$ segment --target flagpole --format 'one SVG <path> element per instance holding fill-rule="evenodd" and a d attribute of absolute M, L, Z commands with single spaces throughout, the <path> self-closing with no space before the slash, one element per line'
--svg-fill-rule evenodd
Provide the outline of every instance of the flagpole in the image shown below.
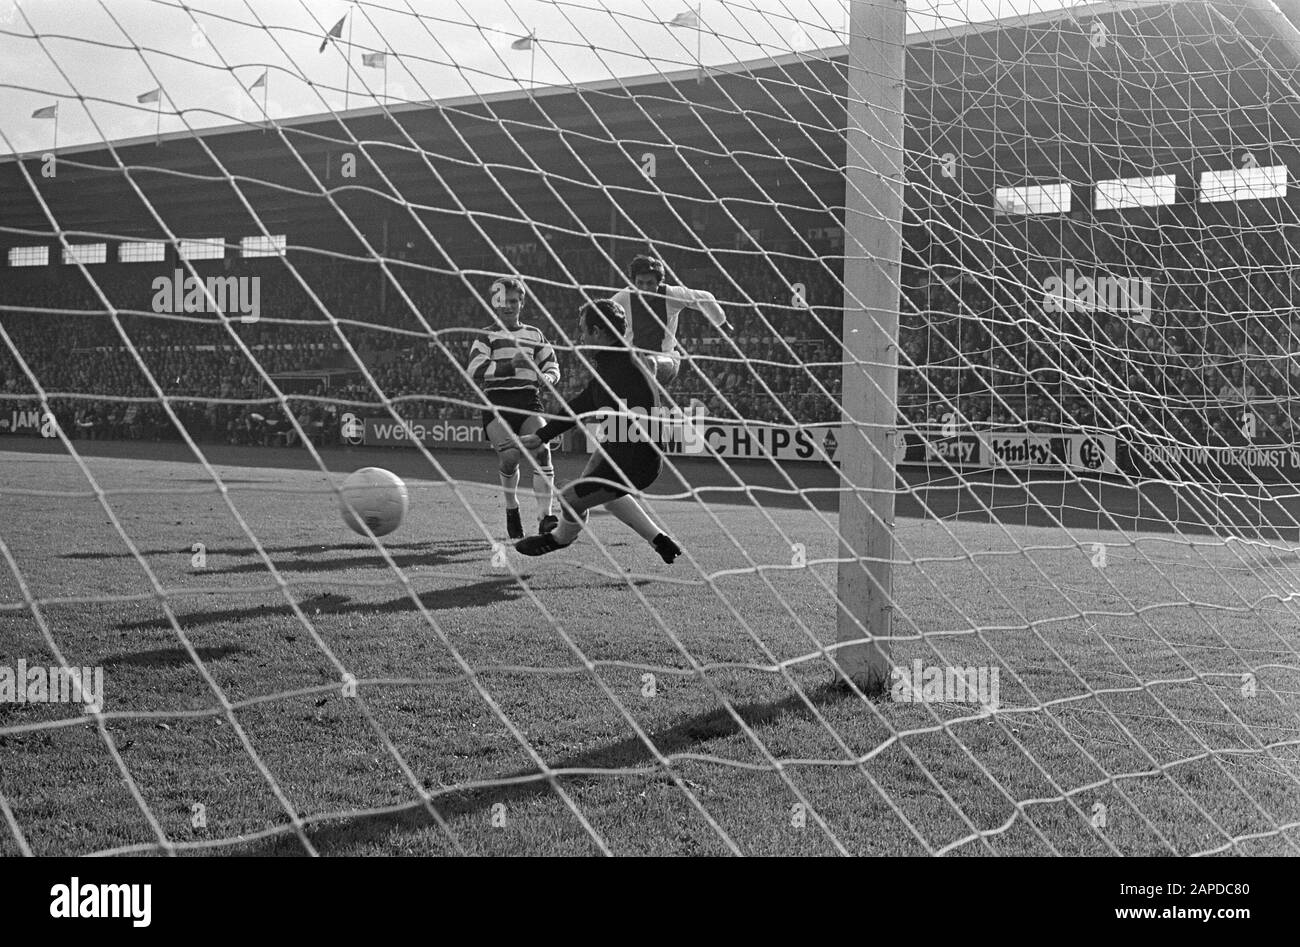
<path fill-rule="evenodd" d="M 697 61 L 700 70 L 697 82 L 702 83 L 705 77 L 704 66 L 702 60 L 702 21 L 699 16 L 702 11 L 702 1 L 695 9 L 696 14 L 697 44 Z"/>
<path fill-rule="evenodd" d="M 269 86 L 269 69 L 264 73 L 263 90 L 263 108 L 264 118 L 269 126 L 269 114 L 267 110 Z"/>
<path fill-rule="evenodd" d="M 384 54 L 384 60 L 383 58 L 384 68 L 383 91 L 384 104 L 387 105 L 387 63 L 389 52 L 386 47 Z"/>
<path fill-rule="evenodd" d="M 56 104 L 54 119 L 54 138 L 53 151 L 57 152 L 58 133 L 59 109 Z"/>
<path fill-rule="evenodd" d="M 530 88 L 534 85 L 535 65 L 535 55 L 537 42 L 536 37 L 536 31 L 535 26 L 530 28 L 533 39 L 530 45 Z"/>
<path fill-rule="evenodd" d="M 348 30 L 347 53 L 345 61 L 346 70 L 345 77 L 345 111 L 348 110 L 350 102 L 350 82 L 352 39 L 352 21 L 350 13 L 354 11 L 349 10 L 348 23 Z"/>
<path fill-rule="evenodd" d="M 161 104 L 162 92 L 160 87 L 157 97 L 156 120 L 156 147 L 160 145 Z"/>

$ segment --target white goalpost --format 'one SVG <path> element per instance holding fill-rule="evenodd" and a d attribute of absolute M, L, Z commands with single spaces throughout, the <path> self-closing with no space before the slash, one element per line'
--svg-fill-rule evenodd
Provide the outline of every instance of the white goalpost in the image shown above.
<path fill-rule="evenodd" d="M 839 499 L 840 557 L 837 580 L 839 642 L 854 642 L 837 650 L 836 658 L 847 675 L 869 694 L 883 693 L 890 673 L 888 640 L 891 634 L 895 464 L 897 437 L 898 309 L 901 285 L 905 35 L 906 5 L 889 0 L 879 4 L 863 1 L 850 3 L 846 106 L 848 121 L 845 191 L 843 430 L 840 458 L 845 485 Z"/>

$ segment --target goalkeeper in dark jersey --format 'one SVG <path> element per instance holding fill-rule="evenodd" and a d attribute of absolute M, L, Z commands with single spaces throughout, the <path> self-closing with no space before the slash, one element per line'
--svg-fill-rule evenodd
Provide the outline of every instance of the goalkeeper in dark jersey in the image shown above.
<path fill-rule="evenodd" d="M 616 433 L 598 440 L 597 447 L 579 479 L 565 487 L 561 494 L 561 519 L 558 527 L 553 531 L 523 539 L 514 546 L 522 555 L 539 556 L 571 545 L 580 534 L 590 509 L 601 505 L 650 543 L 666 563 L 671 564 L 683 551 L 650 517 L 631 493 L 644 490 L 658 478 L 662 465 L 662 450 L 649 429 L 647 418 L 659 408 L 658 387 L 650 378 L 643 363 L 626 348 L 627 321 L 624 309 L 610 299 L 584 304 L 579 313 L 579 340 L 590 352 L 594 375 L 585 389 L 566 406 L 573 420 L 552 420 L 535 433 L 519 438 L 526 451 L 535 451 L 554 438 L 577 425 L 579 418 L 608 408 L 618 412 L 604 421 Z"/>

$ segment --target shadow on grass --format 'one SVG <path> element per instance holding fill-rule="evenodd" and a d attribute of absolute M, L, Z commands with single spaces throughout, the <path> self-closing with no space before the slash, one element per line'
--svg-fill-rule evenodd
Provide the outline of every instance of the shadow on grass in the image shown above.
<path fill-rule="evenodd" d="M 392 547 L 386 547 L 392 563 L 401 569 L 419 566 L 437 566 L 480 559 L 487 560 L 493 553 L 492 547 L 484 542 L 427 544 L 412 552 L 394 552 Z M 271 559 L 277 571 L 297 573 L 343 571 L 359 569 L 391 569 L 389 563 L 372 547 L 366 547 L 366 553 L 357 555 L 302 558 L 283 560 Z M 260 573 L 271 574 L 267 564 L 258 557 L 252 561 L 239 563 L 222 568 L 206 568 L 201 571 L 205 575 L 226 575 Z M 339 552 L 339 547 L 327 550 L 332 553 Z"/>
<path fill-rule="evenodd" d="M 319 852 L 341 854 L 348 848 L 376 843 L 395 833 L 412 833 L 438 827 L 423 805 L 396 813 L 361 816 L 307 829 L 307 834 Z M 487 810 L 497 803 L 517 804 L 552 793 L 551 784 L 544 778 L 529 782 L 467 792 L 445 792 L 432 794 L 431 804 L 447 822 Z M 666 729 L 648 734 L 650 739 L 663 755 L 697 750 L 700 743 L 736 736 L 741 732 L 735 720 L 722 708 L 686 719 Z M 654 765 L 654 759 L 646 744 L 634 736 L 565 758 L 550 764 L 553 769 L 606 769 L 611 771 Z M 761 728 L 789 715 L 811 720 L 811 712 L 798 696 L 792 695 L 779 701 L 732 706 L 749 728 Z M 237 851 L 242 855 L 302 855 L 304 850 L 292 834 L 265 840 Z M 851 690 L 832 682 L 806 692 L 813 705 L 821 709 L 846 699 L 856 699 Z M 562 776 L 566 786 L 580 785 L 608 777 L 598 775 Z M 499 778 L 512 779 L 536 775 L 536 769 L 522 769 Z M 638 778 L 666 779 L 666 773 L 661 767 L 655 776 Z"/>
<path fill-rule="evenodd" d="M 372 544 L 362 542 L 326 546 L 317 544 L 300 546 L 264 547 L 277 571 L 298 573 L 342 571 L 365 568 L 382 569 L 391 568 Z M 456 540 L 439 542 L 391 544 L 384 547 L 395 565 L 403 569 L 415 566 L 435 566 L 465 561 L 467 557 L 489 557 L 493 549 L 486 541 L 470 540 Z M 205 575 L 270 574 L 270 569 L 253 547 L 205 549 L 206 556 L 242 557 L 251 560 L 219 568 L 210 565 L 194 573 Z M 69 553 L 62 558 L 74 559 L 134 559 L 129 552 L 113 553 Z M 141 550 L 143 556 L 181 555 L 187 558 L 193 555 L 189 548 L 179 550 Z M 298 558 L 276 558 L 288 555 Z"/>
<path fill-rule="evenodd" d="M 418 599 L 427 611 L 478 608 L 527 598 L 527 592 L 520 582 L 526 583 L 533 576 L 521 573 L 518 577 L 503 575 L 456 587 L 419 593 Z M 417 606 L 410 596 L 404 595 L 382 602 L 353 600 L 345 595 L 324 592 L 299 601 L 300 608 L 310 619 L 320 615 L 337 615 L 414 612 Z M 260 621 L 272 617 L 293 618 L 293 610 L 286 604 L 207 610 L 175 614 L 181 628 L 188 629 L 225 622 Z M 642 587 L 653 583 L 650 579 L 625 580 L 598 585 L 587 583 L 570 586 L 547 586 L 548 593 L 570 588 L 585 591 L 604 588 Z M 172 626 L 165 616 L 150 619 L 116 625 L 118 631 L 170 630 Z"/>
<path fill-rule="evenodd" d="M 453 608 L 477 608 L 516 600 L 526 593 L 513 576 L 504 575 L 457 587 L 421 593 L 418 597 L 425 608 L 431 611 Z M 324 594 L 300 601 L 300 607 L 309 618 L 317 614 L 345 615 L 367 613 L 393 613 L 417 610 L 414 602 L 407 594 L 387 601 L 355 601 L 344 595 Z M 286 604 L 268 605 L 179 613 L 175 616 L 183 629 L 225 622 L 260 620 L 276 616 L 293 617 L 293 610 Z M 171 628 L 170 622 L 164 617 L 120 624 L 117 630 L 128 631 Z"/>
<path fill-rule="evenodd" d="M 374 553 L 374 544 L 365 541 L 331 544 L 315 544 L 280 546 L 265 544 L 262 548 L 269 554 L 311 555 L 327 552 L 363 551 Z M 424 542 L 383 543 L 385 549 L 403 551 L 450 551 L 459 547 L 461 551 L 482 550 L 487 544 L 487 540 L 457 540 L 438 543 Z M 128 550 L 113 552 L 75 552 L 63 554 L 60 558 L 78 560 L 97 560 L 123 558 L 134 558 Z M 208 548 L 204 552 L 209 556 L 257 556 L 257 549 L 250 547 Z M 140 551 L 142 556 L 184 555 L 188 557 L 194 553 L 190 546 L 180 549 L 149 549 Z"/>
<path fill-rule="evenodd" d="M 106 657 L 100 662 L 105 668 L 135 666 L 133 667 L 176 667 L 193 665 L 190 656 L 184 649 L 178 647 L 136 652 L 129 652 Z M 219 660 L 229 655 L 248 653 L 248 649 L 239 646 L 196 647 L 195 652 L 204 663 Z"/>

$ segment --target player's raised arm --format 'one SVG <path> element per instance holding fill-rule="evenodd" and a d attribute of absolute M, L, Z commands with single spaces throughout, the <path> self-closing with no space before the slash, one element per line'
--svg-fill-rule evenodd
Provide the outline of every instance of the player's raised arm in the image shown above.
<path fill-rule="evenodd" d="M 679 286 L 667 286 L 666 292 L 680 301 L 683 308 L 698 311 L 716 328 L 729 330 L 730 326 L 725 313 L 714 295 L 708 291 Z"/>

